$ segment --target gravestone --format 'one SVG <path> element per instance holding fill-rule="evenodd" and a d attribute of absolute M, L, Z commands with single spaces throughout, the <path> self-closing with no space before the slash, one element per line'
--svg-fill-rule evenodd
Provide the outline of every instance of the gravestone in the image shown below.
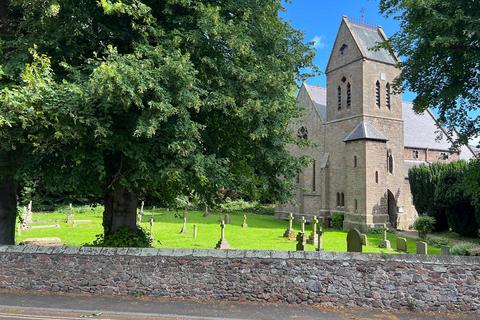
<path fill-rule="evenodd" d="M 315 246 L 319 245 L 318 244 L 317 228 L 318 224 L 318 220 L 316 216 L 314 216 L 311 221 L 312 229 L 312 231 L 307 241 L 307 243 L 312 244 Z"/>
<path fill-rule="evenodd" d="M 361 235 L 362 243 L 363 246 L 367 246 L 368 244 L 368 239 L 367 235 L 362 233 Z"/>
<path fill-rule="evenodd" d="M 137 222 L 138 226 L 143 220 L 144 210 L 144 201 L 142 201 L 141 204 L 141 206 L 137 215 Z"/>
<path fill-rule="evenodd" d="M 317 235 L 318 233 L 318 239 L 316 251 L 322 251 L 323 249 L 323 229 L 321 225 L 318 225 L 318 230 Z"/>
<path fill-rule="evenodd" d="M 302 216 L 301 221 L 301 234 L 302 234 L 304 238 L 303 242 L 306 244 L 307 242 L 308 237 L 305 231 L 305 226 L 306 220 L 304 216 Z M 298 235 L 297 237 L 297 242 L 298 240 Z"/>
<path fill-rule="evenodd" d="M 196 239 L 197 237 L 197 226 L 195 223 L 193 226 L 193 238 Z"/>
<path fill-rule="evenodd" d="M 221 225 L 220 223 L 221 231 L 221 238 L 218 242 L 215 247 L 215 249 L 229 249 L 229 245 L 225 237 L 225 223 L 222 219 Z"/>
<path fill-rule="evenodd" d="M 397 243 L 397 251 L 405 252 L 409 251 L 407 249 L 407 239 L 405 238 L 400 237 L 396 239 Z"/>
<path fill-rule="evenodd" d="M 248 228 L 247 221 L 247 217 L 248 216 L 244 215 L 243 220 L 242 228 Z"/>
<path fill-rule="evenodd" d="M 421 241 L 417 241 L 416 244 L 416 253 L 418 254 L 427 255 L 428 253 L 428 246 L 426 242 Z"/>
<path fill-rule="evenodd" d="M 290 240 L 295 240 L 296 238 L 295 233 L 293 229 L 293 222 L 294 218 L 292 213 L 290 213 L 288 218 L 289 222 L 289 226 L 285 232 L 284 231 L 283 237 L 287 238 Z"/>
<path fill-rule="evenodd" d="M 230 222 L 230 216 L 229 214 L 225 214 L 224 217 L 224 223 L 226 224 L 230 224 L 231 220 Z"/>
<path fill-rule="evenodd" d="M 58 224 L 54 224 L 56 225 L 44 225 L 30 226 L 30 229 L 45 229 L 56 228 L 60 228 L 60 225 Z"/>
<path fill-rule="evenodd" d="M 65 222 L 69 224 L 71 223 L 73 224 L 74 222 L 73 207 L 71 202 L 69 205 L 69 207 L 66 220 Z"/>
<path fill-rule="evenodd" d="M 390 242 L 387 238 L 387 228 L 385 223 L 382 230 L 383 238 L 380 242 L 379 245 L 380 248 L 391 249 L 391 245 Z"/>
<path fill-rule="evenodd" d="M 441 248 L 441 255 L 450 255 L 450 247 L 445 245 L 442 245 Z"/>
<path fill-rule="evenodd" d="M 60 246 L 64 245 L 60 238 L 56 237 L 46 237 L 44 238 L 28 238 L 23 240 L 20 244 L 21 245 L 44 246 Z"/>
<path fill-rule="evenodd" d="M 33 216 L 32 205 L 32 201 L 30 201 L 28 205 L 27 212 L 28 212 L 27 219 L 27 223 L 29 226 L 32 222 Z"/>
<path fill-rule="evenodd" d="M 152 212 L 149 223 L 150 228 L 149 229 L 150 236 L 149 240 L 153 242 L 154 240 L 154 234 L 153 229 L 154 223 L 154 219 L 153 210 Z"/>
<path fill-rule="evenodd" d="M 306 240 L 305 242 L 306 237 L 304 233 L 300 232 L 299 232 L 296 237 L 297 244 L 296 245 L 296 251 L 303 251 L 305 250 Z"/>
<path fill-rule="evenodd" d="M 362 241 L 360 232 L 356 229 L 352 229 L 348 232 L 347 237 L 347 252 L 362 252 Z"/>
<path fill-rule="evenodd" d="M 187 231 L 187 218 L 185 213 L 183 216 L 183 222 L 182 227 L 180 233 L 186 233 Z"/>

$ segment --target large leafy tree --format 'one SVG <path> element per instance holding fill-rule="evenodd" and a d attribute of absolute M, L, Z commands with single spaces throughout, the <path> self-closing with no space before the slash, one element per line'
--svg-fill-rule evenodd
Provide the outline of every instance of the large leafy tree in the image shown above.
<path fill-rule="evenodd" d="M 467 144 L 469 138 L 480 135 L 480 2 L 476 0 L 449 1 L 441 0 L 380 0 L 380 11 L 388 16 L 395 16 L 401 23 L 399 31 L 391 37 L 386 45 L 390 46 L 403 57 L 401 78 L 397 80 L 397 86 L 404 84 L 406 88 L 417 93 L 414 103 L 415 110 L 422 111 L 431 107 L 437 107 L 440 115 L 439 120 L 453 130 L 457 129 L 460 133 L 458 143 Z"/>
<path fill-rule="evenodd" d="M 280 0 L 198 0 L 110 0 L 11 0 L 3 19 L 0 46 L 2 76 L 0 80 L 0 149 L 8 174 L 2 174 L 11 191 L 15 181 L 34 179 L 50 190 L 104 200 L 104 228 L 107 235 L 122 227 L 136 228 L 137 198 L 148 193 L 170 203 L 179 195 L 193 195 L 208 203 L 215 201 L 220 189 L 230 190 L 256 198 L 286 201 L 291 195 L 292 179 L 304 164 L 305 159 L 293 157 L 287 150 L 287 144 L 296 142 L 286 127 L 296 113 L 295 100 L 292 92 L 297 82 L 306 76 L 300 71 L 311 66 L 313 52 L 303 41 L 302 34 L 280 19 L 278 13 L 282 8 Z"/>

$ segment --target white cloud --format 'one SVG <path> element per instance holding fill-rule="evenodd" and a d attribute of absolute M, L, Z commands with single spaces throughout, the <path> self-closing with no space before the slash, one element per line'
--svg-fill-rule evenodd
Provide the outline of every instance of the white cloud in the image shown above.
<path fill-rule="evenodd" d="M 315 35 L 311 41 L 312 43 L 313 41 L 313 47 L 317 49 L 322 49 L 326 47 L 325 41 L 324 40 L 324 36 L 320 35 Z"/>

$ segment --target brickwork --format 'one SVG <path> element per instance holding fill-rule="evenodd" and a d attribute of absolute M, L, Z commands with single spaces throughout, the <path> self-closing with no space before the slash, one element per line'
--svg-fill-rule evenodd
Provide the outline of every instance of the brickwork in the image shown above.
<path fill-rule="evenodd" d="M 480 312 L 480 258 L 474 257 L 360 254 L 321 252 L 240 251 L 230 250 L 94 248 L 9 246 L 0 248 L 0 287 L 12 289 L 116 295 L 145 294 L 143 295 L 204 300 L 253 301 L 275 303 L 301 303 L 345 307 L 364 307 L 386 309 L 415 309 L 437 311 L 447 310 Z"/>

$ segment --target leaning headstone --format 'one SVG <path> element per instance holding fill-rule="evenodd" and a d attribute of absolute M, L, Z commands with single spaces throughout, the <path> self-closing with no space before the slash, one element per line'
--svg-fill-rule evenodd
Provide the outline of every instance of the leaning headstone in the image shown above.
<path fill-rule="evenodd" d="M 230 224 L 230 216 L 229 214 L 225 214 L 224 216 L 224 220 L 225 224 Z"/>
<path fill-rule="evenodd" d="M 323 249 L 323 229 L 321 225 L 318 225 L 318 233 L 317 231 L 318 236 L 318 240 L 316 251 L 322 251 Z"/>
<path fill-rule="evenodd" d="M 30 201 L 28 206 L 23 208 L 25 209 L 24 229 L 28 229 L 32 223 L 33 218 L 32 209 L 32 201 Z"/>
<path fill-rule="evenodd" d="M 318 220 L 316 216 L 314 216 L 311 221 L 312 227 L 312 231 L 307 241 L 307 243 L 312 244 L 315 246 L 319 245 L 318 244 L 317 230 Z"/>
<path fill-rule="evenodd" d="M 306 237 L 304 233 L 300 232 L 299 232 L 296 237 L 297 244 L 296 245 L 296 251 L 304 251 L 305 249 L 306 242 L 305 241 Z"/>
<path fill-rule="evenodd" d="M 215 249 L 229 249 L 229 245 L 225 237 L 225 223 L 222 219 L 221 225 L 220 223 L 221 231 L 221 238 L 218 242 L 215 247 Z"/>
<path fill-rule="evenodd" d="M 294 230 L 293 229 L 293 222 L 294 218 L 292 213 L 290 213 L 289 216 L 288 221 L 289 219 L 289 226 L 285 232 L 284 231 L 283 237 L 287 238 L 290 240 L 294 240 L 296 239 Z"/>
<path fill-rule="evenodd" d="M 367 246 L 368 244 L 368 239 L 367 235 L 362 233 L 361 236 L 362 244 L 363 246 Z"/>
<path fill-rule="evenodd" d="M 379 245 L 380 248 L 391 249 L 391 245 L 390 242 L 387 238 L 387 228 L 385 223 L 382 230 L 383 238 L 380 242 Z"/>
<path fill-rule="evenodd" d="M 397 247 L 397 251 L 405 252 L 409 251 L 407 249 L 407 239 L 405 238 L 400 237 L 396 239 Z"/>
<path fill-rule="evenodd" d="M 450 247 L 445 245 L 442 245 L 441 248 L 441 255 L 450 255 Z"/>
<path fill-rule="evenodd" d="M 244 215 L 243 220 L 242 228 L 248 228 L 247 221 L 247 217 L 248 216 Z"/>
<path fill-rule="evenodd" d="M 69 224 L 71 223 L 73 224 L 74 222 L 73 207 L 71 202 L 69 205 L 69 207 L 66 220 L 65 222 Z"/>
<path fill-rule="evenodd" d="M 141 206 L 137 215 L 137 224 L 140 225 L 140 224 L 143 220 L 144 210 L 144 201 L 142 201 L 141 204 Z"/>
<path fill-rule="evenodd" d="M 196 239 L 197 237 L 197 226 L 195 223 L 193 226 L 193 238 Z"/>
<path fill-rule="evenodd" d="M 361 233 L 356 229 L 352 229 L 348 232 L 347 237 L 347 251 L 350 252 L 362 252 L 362 244 Z"/>
<path fill-rule="evenodd" d="M 426 242 L 421 241 L 417 241 L 416 244 L 416 254 L 428 255 L 428 247 Z"/>
<path fill-rule="evenodd" d="M 183 223 L 180 233 L 186 233 L 187 231 L 187 218 L 185 214 L 184 213 L 183 219 Z"/>

